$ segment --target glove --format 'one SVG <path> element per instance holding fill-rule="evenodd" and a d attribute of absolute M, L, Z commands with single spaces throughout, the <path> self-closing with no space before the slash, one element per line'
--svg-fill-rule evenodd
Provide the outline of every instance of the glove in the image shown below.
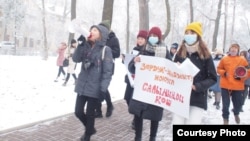
<path fill-rule="evenodd" d="M 82 35 L 76 40 L 78 41 L 78 45 L 83 45 L 86 41 L 85 37 Z"/>
<path fill-rule="evenodd" d="M 106 92 L 100 91 L 99 94 L 100 95 L 99 98 L 100 101 L 104 101 L 104 100 L 106 97 Z"/>
<path fill-rule="evenodd" d="M 240 77 L 236 77 L 233 79 L 237 80 L 241 80 L 241 78 Z"/>

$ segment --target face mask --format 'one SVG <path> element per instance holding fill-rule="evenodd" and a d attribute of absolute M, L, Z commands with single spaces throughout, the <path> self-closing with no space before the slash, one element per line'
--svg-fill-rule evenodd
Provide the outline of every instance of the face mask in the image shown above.
<path fill-rule="evenodd" d="M 232 52 L 232 51 L 228 53 L 232 56 L 236 56 L 237 54 L 237 52 Z"/>
<path fill-rule="evenodd" d="M 148 41 L 151 45 L 155 45 L 159 40 L 158 37 L 154 37 L 153 36 L 149 37 Z"/>
<path fill-rule="evenodd" d="M 197 35 L 195 34 L 186 34 L 188 35 L 184 35 L 184 39 L 187 44 L 189 45 L 193 45 L 197 40 Z"/>

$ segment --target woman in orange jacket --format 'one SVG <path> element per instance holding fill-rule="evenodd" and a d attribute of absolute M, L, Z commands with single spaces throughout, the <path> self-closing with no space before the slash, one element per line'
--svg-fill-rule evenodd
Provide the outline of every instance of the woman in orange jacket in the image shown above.
<path fill-rule="evenodd" d="M 217 67 L 217 73 L 221 76 L 220 83 L 222 98 L 222 104 L 223 106 L 222 111 L 222 115 L 224 123 L 224 124 L 228 124 L 229 120 L 229 116 L 230 98 L 231 97 L 234 111 L 233 109 L 235 120 L 235 121 L 238 125 L 240 122 L 239 114 L 242 104 L 242 95 L 244 88 L 244 82 L 247 78 L 249 73 L 246 71 L 247 75 L 243 76 L 241 76 L 237 75 L 235 71 L 239 67 L 245 67 L 249 66 L 247 61 L 244 57 L 240 56 L 239 57 L 240 46 L 237 44 L 232 44 L 229 49 L 229 51 L 228 55 L 223 57 Z M 244 72 L 244 68 L 242 71 Z"/>

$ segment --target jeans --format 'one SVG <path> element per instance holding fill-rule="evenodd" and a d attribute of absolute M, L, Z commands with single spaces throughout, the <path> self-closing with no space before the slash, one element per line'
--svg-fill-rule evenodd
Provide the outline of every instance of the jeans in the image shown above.
<path fill-rule="evenodd" d="M 230 90 L 222 88 L 222 93 L 221 91 L 222 97 L 222 115 L 223 119 L 227 119 L 228 121 L 229 117 L 229 113 L 230 114 L 229 110 L 230 104 L 230 96 L 232 101 L 233 107 L 234 116 L 235 115 L 239 115 L 240 110 L 242 105 L 242 96 L 243 90 Z"/>

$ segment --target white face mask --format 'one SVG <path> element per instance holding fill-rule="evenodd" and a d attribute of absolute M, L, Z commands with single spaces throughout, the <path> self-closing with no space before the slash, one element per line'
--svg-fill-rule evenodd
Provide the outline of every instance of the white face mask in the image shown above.
<path fill-rule="evenodd" d="M 197 35 L 195 34 L 186 34 L 185 36 L 184 34 L 184 39 L 187 44 L 189 45 L 193 45 L 197 40 Z"/>
<path fill-rule="evenodd" d="M 159 40 L 158 37 L 151 36 L 150 38 L 149 36 L 148 42 L 152 45 L 156 45 Z"/>

